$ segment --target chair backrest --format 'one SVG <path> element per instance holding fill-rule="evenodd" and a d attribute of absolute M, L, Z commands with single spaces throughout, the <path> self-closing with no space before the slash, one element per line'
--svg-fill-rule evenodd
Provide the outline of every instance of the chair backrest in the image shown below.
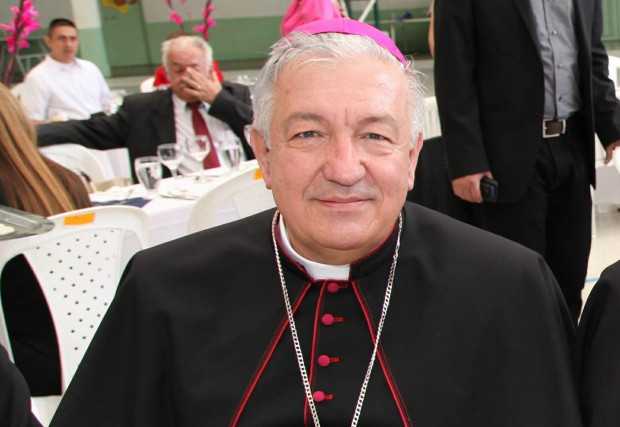
<path fill-rule="evenodd" d="M 151 76 L 142 81 L 140 85 L 140 92 L 143 93 L 152 92 L 158 89 L 154 86 L 155 77 Z"/>
<path fill-rule="evenodd" d="M 188 232 L 191 233 L 206 229 L 237 220 L 274 207 L 275 203 L 271 191 L 266 188 L 257 162 L 251 168 L 238 173 L 222 183 L 198 200 L 192 210 L 188 226 Z"/>
<path fill-rule="evenodd" d="M 114 173 L 106 155 L 102 154 L 100 150 L 95 150 L 89 149 L 77 144 L 70 143 L 53 145 L 40 148 L 41 153 L 50 159 L 73 171 L 79 175 L 84 173 L 93 182 L 101 182 L 114 178 Z"/>
<path fill-rule="evenodd" d="M 107 206 L 78 210 L 50 217 L 56 227 L 48 233 L 29 237 L 0 241 L 0 273 L 8 261 L 20 254 L 24 255 L 36 277 L 46 299 L 56 331 L 61 364 L 63 393 L 67 387 L 116 291 L 120 276 L 131 256 L 138 250 L 147 246 L 146 214 L 137 208 L 121 206 Z M 0 343 L 10 351 L 11 347 L 2 310 L 0 308 Z"/>
<path fill-rule="evenodd" d="M 425 98 L 425 102 L 423 130 L 423 138 L 428 139 L 440 136 L 441 134 L 441 130 L 438 110 L 435 96 Z"/>
<path fill-rule="evenodd" d="M 12 86 L 10 90 L 12 94 L 16 99 L 20 100 L 25 87 L 23 81 Z"/>
<path fill-rule="evenodd" d="M 115 178 L 130 178 L 131 180 L 132 174 L 131 175 L 132 166 L 130 160 L 129 152 L 127 148 L 123 147 L 124 148 L 119 148 L 104 150 L 89 150 L 92 152 L 96 151 L 95 155 L 101 155 L 106 157 L 106 162 L 109 163 L 112 172 Z"/>

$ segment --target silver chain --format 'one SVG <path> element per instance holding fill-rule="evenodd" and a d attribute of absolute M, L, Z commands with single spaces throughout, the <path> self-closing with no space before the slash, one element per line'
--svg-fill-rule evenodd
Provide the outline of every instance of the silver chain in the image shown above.
<path fill-rule="evenodd" d="M 275 255 L 285 306 L 287 314 L 294 347 L 301 377 L 309 407 L 315 427 L 320 427 L 320 423 L 310 384 L 307 373 L 295 322 L 292 308 L 286 285 L 282 267 L 275 233 L 275 229 L 278 221 L 279 211 L 276 210 L 272 222 L 272 229 L 271 229 Z M 361 388 L 351 423 L 351 427 L 356 427 L 360 417 L 362 408 L 371 374 L 375 361 L 381 335 L 389 305 L 399 252 L 401 234 L 402 230 L 402 213 L 399 217 L 398 233 L 393 258 L 388 277 L 385 295 L 373 350 L 367 370 Z"/>

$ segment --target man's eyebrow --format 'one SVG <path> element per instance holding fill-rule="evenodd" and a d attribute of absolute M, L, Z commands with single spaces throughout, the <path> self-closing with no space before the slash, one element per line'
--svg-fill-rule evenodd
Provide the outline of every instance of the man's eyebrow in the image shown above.
<path fill-rule="evenodd" d="M 398 121 L 392 115 L 388 114 L 384 114 L 382 115 L 375 115 L 369 116 L 361 120 L 358 124 L 363 126 L 366 125 L 378 123 L 385 124 L 392 128 L 396 131 L 399 127 Z"/>
<path fill-rule="evenodd" d="M 315 122 L 324 123 L 328 121 L 318 114 L 307 112 L 295 112 L 287 117 L 283 122 L 283 128 L 286 129 L 290 126 L 292 122 L 297 121 L 311 121 Z"/>

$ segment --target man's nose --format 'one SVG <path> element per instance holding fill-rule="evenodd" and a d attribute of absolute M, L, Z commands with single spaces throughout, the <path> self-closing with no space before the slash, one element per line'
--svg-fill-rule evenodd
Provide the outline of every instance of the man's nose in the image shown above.
<path fill-rule="evenodd" d="M 325 178 L 329 180 L 345 186 L 352 186 L 364 177 L 366 171 L 360 151 L 353 138 L 349 135 L 336 135 L 328 142 L 325 157 L 325 161 L 323 171 Z"/>

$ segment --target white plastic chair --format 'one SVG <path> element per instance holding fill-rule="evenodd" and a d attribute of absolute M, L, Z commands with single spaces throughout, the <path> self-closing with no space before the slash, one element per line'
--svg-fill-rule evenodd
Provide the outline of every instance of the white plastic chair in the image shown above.
<path fill-rule="evenodd" d="M 40 148 L 41 153 L 50 159 L 71 170 L 79 175 L 84 174 L 93 182 L 101 182 L 114 178 L 114 173 L 107 156 L 102 150 L 97 150 L 89 149 L 80 145 L 71 143 L 52 145 Z"/>
<path fill-rule="evenodd" d="M 24 255 L 35 275 L 46 299 L 54 325 L 58 342 L 62 376 L 61 390 L 64 394 L 99 324 L 115 294 L 121 274 L 130 258 L 138 250 L 147 246 L 147 215 L 138 208 L 122 206 L 107 206 L 78 210 L 50 217 L 55 225 L 54 229 L 44 234 L 4 241 L 0 241 L 0 273 L 9 260 L 20 254 Z M 60 400 L 60 396 L 32 397 L 33 412 L 45 426 L 49 424 Z M 11 358 L 13 357 L 3 312 L 0 304 L 0 343 L 5 346 Z"/>
<path fill-rule="evenodd" d="M 158 88 L 155 88 L 154 83 L 155 78 L 152 76 L 148 78 L 147 78 L 141 82 L 140 87 L 140 92 L 143 93 L 152 92 L 156 90 Z"/>
<path fill-rule="evenodd" d="M 100 155 L 105 157 L 106 162 L 110 165 L 112 173 L 115 178 L 131 178 L 132 174 L 131 175 L 132 166 L 130 160 L 129 152 L 127 148 L 123 147 L 123 148 L 110 149 L 106 150 L 89 150 L 92 152 L 96 151 L 95 155 Z"/>
<path fill-rule="evenodd" d="M 256 162 L 250 169 L 243 171 L 223 182 L 198 200 L 191 211 L 187 232 L 191 233 L 206 229 L 237 220 L 274 207 L 275 204 L 271 190 L 267 189 Z"/>
<path fill-rule="evenodd" d="M 25 88 L 24 83 L 17 83 L 10 89 L 11 93 L 16 99 L 20 100 L 23 92 Z"/>

